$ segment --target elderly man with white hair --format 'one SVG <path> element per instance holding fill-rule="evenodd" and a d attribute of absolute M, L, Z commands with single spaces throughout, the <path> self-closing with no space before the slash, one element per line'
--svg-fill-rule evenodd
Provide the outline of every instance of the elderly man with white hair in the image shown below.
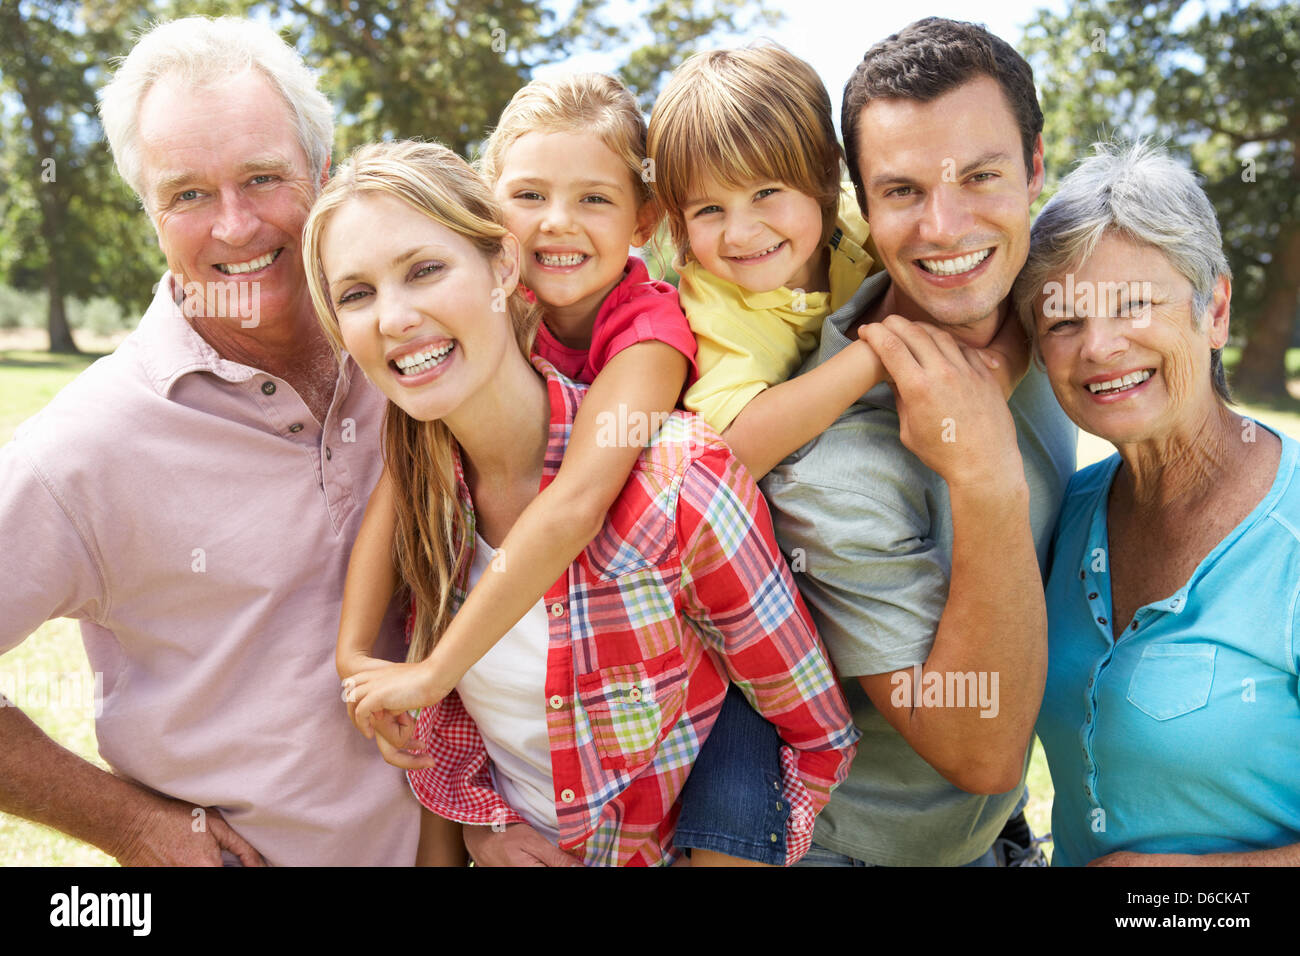
<path fill-rule="evenodd" d="M 79 618 L 92 669 L 103 677 L 103 702 L 95 730 L 111 775 L 51 742 L 17 707 L 0 707 L 0 809 L 44 823 L 100 847 L 125 864 L 411 864 L 417 856 L 419 809 L 401 774 L 350 726 L 340 695 L 333 650 L 349 550 L 381 467 L 379 448 L 384 403 L 348 358 L 337 364 L 313 314 L 299 248 L 302 225 L 328 171 L 332 112 L 300 57 L 267 27 L 246 20 L 189 18 L 158 26 L 139 41 L 102 94 L 102 117 L 120 173 L 141 197 L 169 266 L 139 327 L 113 354 L 86 371 L 0 451 L 0 574 L 6 582 L 0 617 L 0 652 L 11 649 L 51 617 Z M 390 617 L 385 634 L 390 655 L 399 650 L 400 629 Z"/>

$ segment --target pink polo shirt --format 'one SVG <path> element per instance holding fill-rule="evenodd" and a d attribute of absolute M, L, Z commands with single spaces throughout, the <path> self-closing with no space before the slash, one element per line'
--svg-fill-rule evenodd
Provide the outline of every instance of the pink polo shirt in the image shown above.
<path fill-rule="evenodd" d="M 349 358 L 343 363 L 323 429 L 287 381 L 222 358 L 191 328 L 172 299 L 168 274 L 135 333 L 65 388 L 0 451 L 0 653 L 17 645 L 48 618 L 78 617 L 92 670 L 103 674 L 103 709 L 96 725 L 100 754 L 114 769 L 162 793 L 201 806 L 214 806 L 271 864 L 411 865 L 417 848 L 419 811 L 402 771 L 389 766 L 347 720 L 333 657 L 349 551 L 381 466 L 379 448 L 384 402 Z M 399 626 L 393 617 L 380 650 L 399 658 Z"/>

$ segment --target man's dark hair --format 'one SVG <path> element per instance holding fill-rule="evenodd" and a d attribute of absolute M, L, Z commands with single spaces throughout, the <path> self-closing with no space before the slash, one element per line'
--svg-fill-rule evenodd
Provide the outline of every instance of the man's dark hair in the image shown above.
<path fill-rule="evenodd" d="M 984 74 L 998 81 L 1020 129 L 1027 175 L 1032 177 L 1034 144 L 1043 127 L 1043 116 L 1037 99 L 1031 66 L 1010 45 L 980 25 L 930 16 L 915 22 L 870 48 L 846 85 L 841 110 L 842 131 L 848 170 L 864 215 L 866 211 L 866 197 L 857 154 L 860 117 L 863 108 L 873 100 L 892 98 L 929 102 Z"/>

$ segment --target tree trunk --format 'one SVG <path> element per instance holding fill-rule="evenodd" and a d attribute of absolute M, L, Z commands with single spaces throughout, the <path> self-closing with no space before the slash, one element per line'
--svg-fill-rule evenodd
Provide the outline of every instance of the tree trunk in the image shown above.
<path fill-rule="evenodd" d="M 51 352 L 76 354 L 80 352 L 74 341 L 67 321 L 64 304 L 64 297 L 58 283 L 57 268 L 52 264 L 47 268 L 46 287 L 49 301 L 48 316 L 48 327 Z"/>
<path fill-rule="evenodd" d="M 1292 338 L 1297 310 L 1300 305 L 1300 223 L 1291 223 L 1278 237 L 1274 256 L 1265 274 L 1260 314 L 1253 327 L 1232 381 L 1233 388 L 1246 398 L 1267 401 L 1287 398 L 1285 354 Z"/>

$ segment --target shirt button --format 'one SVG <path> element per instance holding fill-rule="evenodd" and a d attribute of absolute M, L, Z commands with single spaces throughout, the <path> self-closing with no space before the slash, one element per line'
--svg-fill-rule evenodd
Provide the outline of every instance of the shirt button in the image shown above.
<path fill-rule="evenodd" d="M 276 391 L 276 386 L 274 382 L 267 381 L 262 384 L 261 388 L 264 394 L 268 395 L 273 395 Z"/>
<path fill-rule="evenodd" d="M 1176 608 L 1180 605 L 1180 599 L 1174 599 L 1171 603 L 1171 607 Z"/>
<path fill-rule="evenodd" d="M 633 701 L 640 701 L 642 697 L 641 689 L 634 687 L 629 691 L 629 699 Z"/>
<path fill-rule="evenodd" d="M 553 695 L 549 700 L 549 703 L 552 709 L 560 709 L 563 705 L 563 700 L 561 696 L 557 695 Z"/>
<path fill-rule="evenodd" d="M 1107 625 L 1107 619 L 1104 617 L 1098 617 L 1097 620 L 1099 624 L 1103 625 Z"/>
<path fill-rule="evenodd" d="M 289 433 L 297 433 L 302 431 L 304 426 L 300 423 L 293 423 L 289 428 Z"/>
<path fill-rule="evenodd" d="M 1092 592 L 1088 594 L 1088 600 L 1093 600 L 1097 599 L 1099 595 L 1098 592 Z"/>
<path fill-rule="evenodd" d="M 561 793 L 561 801 L 567 804 L 573 802 L 575 798 L 575 794 L 573 790 L 566 788 Z"/>
<path fill-rule="evenodd" d="M 774 843 L 778 842 L 779 838 L 776 833 L 770 833 L 770 842 Z"/>
<path fill-rule="evenodd" d="M 1138 629 L 1138 622 L 1134 620 L 1131 624 L 1131 630 L 1135 630 L 1134 631 Z"/>
<path fill-rule="evenodd" d="M 562 604 L 557 602 L 551 605 L 551 615 L 558 618 L 564 614 L 564 608 Z"/>
<path fill-rule="evenodd" d="M 1092 714 L 1088 713 L 1085 716 L 1085 723 L 1090 723 L 1091 721 L 1091 715 Z"/>
<path fill-rule="evenodd" d="M 1085 581 L 1086 577 L 1086 573 L 1083 569 L 1080 572 L 1080 579 Z"/>
<path fill-rule="evenodd" d="M 329 446 L 326 446 L 325 453 L 327 460 L 332 460 L 332 451 Z"/>

